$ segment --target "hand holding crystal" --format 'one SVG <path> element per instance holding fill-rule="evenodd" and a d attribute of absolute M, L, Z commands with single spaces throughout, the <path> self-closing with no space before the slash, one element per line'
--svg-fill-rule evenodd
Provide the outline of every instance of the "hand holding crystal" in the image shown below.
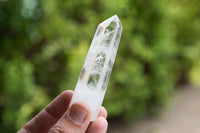
<path fill-rule="evenodd" d="M 91 117 L 91 113 L 90 109 L 87 104 L 80 102 L 75 103 L 73 104 L 69 107 L 70 102 L 73 94 L 73 91 L 65 91 L 58 96 L 48 105 L 22 128 L 16 133 L 106 133 L 107 127 L 107 122 L 106 118 L 107 116 L 107 112 L 105 108 L 101 107 L 97 120 L 93 122 L 90 122 Z"/>

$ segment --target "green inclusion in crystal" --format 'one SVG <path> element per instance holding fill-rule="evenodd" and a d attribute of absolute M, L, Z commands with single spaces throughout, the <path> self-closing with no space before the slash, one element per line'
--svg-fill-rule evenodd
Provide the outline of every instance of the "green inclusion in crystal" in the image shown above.
<path fill-rule="evenodd" d="M 112 21 L 106 28 L 106 29 L 104 33 L 109 34 L 104 40 L 105 44 L 105 46 L 109 47 L 113 38 L 115 32 L 114 31 L 115 27 L 117 26 L 116 22 Z"/>
<path fill-rule="evenodd" d="M 88 81 L 88 85 L 93 86 L 91 87 L 95 87 L 97 85 L 100 78 L 100 74 L 91 74 Z"/>
<path fill-rule="evenodd" d="M 116 22 L 112 21 L 106 28 L 105 32 L 109 31 L 113 31 L 114 30 L 116 26 Z"/>
<path fill-rule="evenodd" d="M 95 60 L 95 64 L 94 68 L 96 69 L 101 68 L 103 67 L 106 59 L 106 57 L 105 53 L 101 52 L 99 54 L 98 52 L 96 59 Z"/>

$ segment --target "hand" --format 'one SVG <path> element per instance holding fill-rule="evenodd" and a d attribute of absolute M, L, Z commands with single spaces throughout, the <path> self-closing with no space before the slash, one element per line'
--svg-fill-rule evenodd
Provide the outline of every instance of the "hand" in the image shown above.
<path fill-rule="evenodd" d="M 85 104 L 81 102 L 75 103 L 69 108 L 68 109 L 73 93 L 73 91 L 65 91 L 58 96 L 48 105 L 38 114 L 31 120 L 21 129 L 16 133 L 106 133 L 107 128 L 108 124 L 106 119 L 107 115 L 107 110 L 106 112 L 105 108 L 101 107 L 99 115 L 96 121 L 90 123 L 91 113 L 89 107 Z"/>

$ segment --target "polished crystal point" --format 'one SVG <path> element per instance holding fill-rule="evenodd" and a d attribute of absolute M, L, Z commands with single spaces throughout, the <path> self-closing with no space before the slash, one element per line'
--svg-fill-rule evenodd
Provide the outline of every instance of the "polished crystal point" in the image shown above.
<path fill-rule="evenodd" d="M 102 104 L 105 93 L 113 66 L 122 32 L 122 26 L 119 19 L 117 15 L 115 15 L 110 18 L 99 24 L 95 34 L 89 50 L 84 64 L 80 75 L 70 104 L 71 105 L 76 102 L 83 102 L 87 104 L 90 108 L 92 113 L 91 120 L 91 121 L 95 121 L 97 118 L 100 108 Z"/>

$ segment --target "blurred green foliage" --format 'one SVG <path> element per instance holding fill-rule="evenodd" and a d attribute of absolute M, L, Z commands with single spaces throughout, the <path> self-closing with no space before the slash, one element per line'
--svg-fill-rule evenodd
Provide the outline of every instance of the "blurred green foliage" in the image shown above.
<path fill-rule="evenodd" d="M 91 41 L 96 28 L 99 23 L 115 14 L 117 14 L 121 20 L 124 29 L 112 75 L 105 98 L 104 105 L 107 109 L 109 114 L 109 118 L 121 117 L 127 120 L 133 120 L 143 116 L 148 113 L 156 113 L 171 95 L 176 85 L 183 81 L 189 81 L 189 76 L 193 83 L 199 84 L 200 80 L 200 76 L 196 73 L 200 71 L 200 51 L 200 41 L 199 37 L 200 33 L 200 18 L 199 11 L 200 1 L 196 0 L 129 0 L 52 0 L 45 1 L 31 0 L 0 0 L 0 103 L 0 128 L 2 132 L 13 132 L 22 127 L 25 123 L 45 106 L 57 95 L 61 92 L 68 89 L 74 89 Z"/>

